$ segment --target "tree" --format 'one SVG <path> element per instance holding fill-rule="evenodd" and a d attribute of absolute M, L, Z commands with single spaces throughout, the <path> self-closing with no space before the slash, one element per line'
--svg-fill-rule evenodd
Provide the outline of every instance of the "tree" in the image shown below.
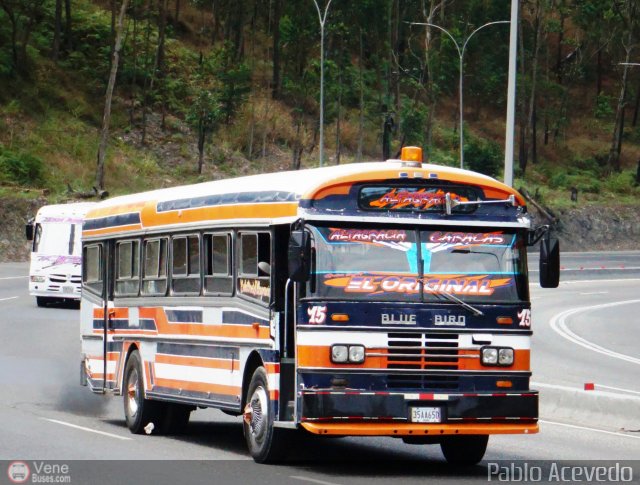
<path fill-rule="evenodd" d="M 628 78 L 629 65 L 632 52 L 636 46 L 636 42 L 635 31 L 638 27 L 636 0 L 626 0 L 620 4 L 615 4 L 617 12 L 624 26 L 626 34 L 622 41 L 622 45 L 625 52 L 625 59 L 623 64 L 622 75 L 620 90 L 616 111 L 615 121 L 608 161 L 609 166 L 616 171 L 620 172 L 620 156 L 624 129 L 625 113 L 627 102 Z"/>
<path fill-rule="evenodd" d="M 27 49 L 33 29 L 42 21 L 43 11 L 43 3 L 39 0 L 0 0 L 0 6 L 5 12 L 9 20 L 11 27 L 11 57 L 12 65 L 10 70 L 13 74 L 19 72 L 26 73 L 28 66 Z"/>
<path fill-rule="evenodd" d="M 202 173 L 204 162 L 204 155 L 206 142 L 209 136 L 214 133 L 221 123 L 230 124 L 236 111 L 244 101 L 249 90 L 250 84 L 250 70 L 244 62 L 234 62 L 235 49 L 228 43 L 215 50 L 208 57 L 201 54 L 198 69 L 194 74 L 190 82 L 191 89 L 190 106 L 186 118 L 197 131 L 198 159 L 198 173 Z"/>
<path fill-rule="evenodd" d="M 59 54 L 60 48 L 61 39 L 62 21 L 62 0 L 56 0 L 55 6 L 54 29 L 54 34 L 51 57 L 54 62 L 57 62 Z"/>
<path fill-rule="evenodd" d="M 119 61 L 119 54 L 121 49 L 124 36 L 124 20 L 127 8 L 128 0 L 123 0 L 118 18 L 116 29 L 116 34 L 111 65 L 111 69 L 106 92 L 103 119 L 99 147 L 97 157 L 96 184 L 96 188 L 100 190 L 104 190 L 104 173 L 106 154 L 108 144 L 109 128 L 111 116 L 111 108 L 113 92 L 115 85 Z"/>

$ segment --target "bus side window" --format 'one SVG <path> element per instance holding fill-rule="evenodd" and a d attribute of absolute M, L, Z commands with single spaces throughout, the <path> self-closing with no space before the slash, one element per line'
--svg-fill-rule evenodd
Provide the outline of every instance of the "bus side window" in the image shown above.
<path fill-rule="evenodd" d="M 139 289 L 139 241 L 135 240 L 118 242 L 116 252 L 116 270 L 117 268 L 115 294 L 118 296 L 137 296 Z"/>
<path fill-rule="evenodd" d="M 189 235 L 172 238 L 172 250 L 171 254 L 172 260 L 172 275 L 171 284 L 172 292 L 179 294 L 200 294 L 200 241 L 198 235 Z"/>
<path fill-rule="evenodd" d="M 83 284 L 86 289 L 95 294 L 102 295 L 103 291 L 103 282 L 102 257 L 102 244 L 93 244 L 95 245 L 85 246 L 83 253 L 83 262 L 82 266 L 83 274 Z"/>
<path fill-rule="evenodd" d="M 212 295 L 231 295 L 233 291 L 233 283 L 231 265 L 231 234 L 227 233 L 204 234 L 204 269 L 205 273 L 204 277 L 205 293 Z"/>
<path fill-rule="evenodd" d="M 271 252 L 270 234 L 265 232 L 259 233 L 240 233 L 239 238 L 239 246 L 240 250 L 239 259 L 240 261 L 238 279 L 238 291 L 242 294 L 266 303 L 270 302 L 270 275 L 259 269 L 258 264 L 260 262 L 271 264 L 270 258 Z"/>
<path fill-rule="evenodd" d="M 143 276 L 142 293 L 148 295 L 165 296 L 167 288 L 167 238 L 160 239 L 146 240 L 144 243 L 144 255 Z"/>

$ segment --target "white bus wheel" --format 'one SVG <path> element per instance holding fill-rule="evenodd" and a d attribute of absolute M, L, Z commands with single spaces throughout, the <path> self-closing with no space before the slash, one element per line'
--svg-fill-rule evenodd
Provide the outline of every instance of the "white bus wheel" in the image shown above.
<path fill-rule="evenodd" d="M 273 425 L 274 419 L 272 406 L 269 397 L 267 374 L 264 367 L 258 367 L 253 374 L 248 390 L 246 403 L 243 415 L 243 421 L 244 433 L 248 448 L 255 461 L 259 463 L 271 463 L 279 461 L 283 458 L 285 450 L 285 441 L 282 430 L 275 429 Z"/>
<path fill-rule="evenodd" d="M 144 432 L 147 427 L 147 433 L 151 433 L 154 429 L 158 429 L 160 425 L 160 403 L 153 401 L 144 398 L 144 389 L 141 359 L 138 351 L 134 350 L 130 355 L 126 363 L 123 385 L 123 396 L 125 417 L 127 425 L 132 433 L 139 434 Z M 153 422 L 153 426 L 149 425 Z"/>

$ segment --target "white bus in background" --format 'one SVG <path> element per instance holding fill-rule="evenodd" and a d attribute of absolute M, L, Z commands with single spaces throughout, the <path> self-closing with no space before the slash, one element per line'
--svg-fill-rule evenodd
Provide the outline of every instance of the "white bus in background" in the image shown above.
<path fill-rule="evenodd" d="M 26 238 L 32 242 L 29 277 L 29 289 L 30 295 L 35 296 L 38 306 L 45 306 L 50 303 L 75 300 L 79 302 L 81 289 L 81 243 L 82 225 L 86 212 L 96 204 L 92 202 L 61 204 L 44 206 L 39 209 L 35 218 L 27 222 L 26 229 Z"/>

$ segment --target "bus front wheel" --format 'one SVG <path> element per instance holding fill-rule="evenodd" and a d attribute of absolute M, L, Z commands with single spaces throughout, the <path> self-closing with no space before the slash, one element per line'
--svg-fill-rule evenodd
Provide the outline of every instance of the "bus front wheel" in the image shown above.
<path fill-rule="evenodd" d="M 284 438 L 281 430 L 274 428 L 274 412 L 269 393 L 267 374 L 264 367 L 257 367 L 251 379 L 248 390 L 246 403 L 243 415 L 243 429 L 248 448 L 255 461 L 259 463 L 265 463 L 276 462 L 282 459 L 284 455 Z"/>
<path fill-rule="evenodd" d="M 146 399 L 145 400 L 141 358 L 138 351 L 134 350 L 129 357 L 125 369 L 123 390 L 124 404 L 124 408 L 126 423 L 132 433 L 139 434 L 145 432 L 145 428 L 153 422 L 153 427 L 149 427 L 149 433 L 160 425 L 160 403 Z"/>
<path fill-rule="evenodd" d="M 451 436 L 444 436 L 440 444 L 443 455 L 448 463 L 453 464 L 467 466 L 473 466 L 480 462 L 483 458 L 486 451 L 489 435 L 455 435 Z"/>

